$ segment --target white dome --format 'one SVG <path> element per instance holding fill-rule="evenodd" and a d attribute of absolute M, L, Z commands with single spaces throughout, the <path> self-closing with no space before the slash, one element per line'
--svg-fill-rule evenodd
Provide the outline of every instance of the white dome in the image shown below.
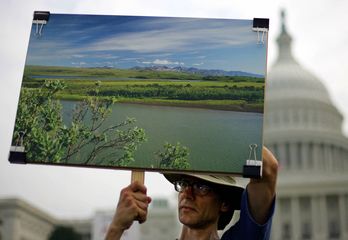
<path fill-rule="evenodd" d="M 291 53 L 291 38 L 287 33 L 283 22 L 281 34 L 277 40 L 279 47 L 279 57 L 268 74 L 266 91 L 265 108 L 264 141 L 265 145 L 270 148 L 278 160 L 280 168 L 277 183 L 277 207 L 272 228 L 272 239 L 276 240 L 283 239 L 347 239 L 344 218 L 338 216 L 348 210 L 348 205 L 343 203 L 347 201 L 348 167 L 348 140 L 342 135 L 342 116 L 331 102 L 328 92 L 320 80 L 303 68 L 294 58 Z M 328 223 L 338 226 L 334 232 Z"/>
<path fill-rule="evenodd" d="M 265 118 L 266 122 L 265 127 L 267 132 L 280 131 L 287 131 L 300 130 L 303 136 L 303 131 L 311 131 L 329 133 L 336 135 L 342 135 L 341 130 L 343 118 L 331 102 L 328 92 L 320 80 L 308 71 L 303 68 L 294 58 L 291 51 L 291 44 L 292 40 L 283 23 L 281 33 L 277 40 L 279 51 L 279 55 L 277 60 L 269 72 L 267 78 L 267 84 L 265 104 L 266 112 Z"/>
<path fill-rule="evenodd" d="M 281 33 L 277 40 L 279 51 L 278 59 L 272 67 L 267 76 L 266 85 L 264 136 L 264 143 L 274 152 L 284 169 L 297 171 L 301 170 L 316 171 L 344 171 L 348 170 L 348 162 L 345 160 L 348 153 L 348 140 L 342 135 L 342 126 L 343 118 L 331 101 L 327 90 L 320 80 L 301 66 L 294 58 L 291 51 L 291 37 L 287 32 L 283 21 Z"/>
<path fill-rule="evenodd" d="M 284 24 L 281 33 L 277 40 L 279 51 L 279 55 L 277 60 L 268 75 L 267 82 L 268 92 L 270 100 L 274 98 L 277 99 L 292 98 L 290 99 L 299 98 L 318 101 L 332 105 L 327 91 L 324 85 L 316 77 L 306 70 L 293 58 L 291 50 L 291 44 L 292 40 L 286 31 Z"/>
<path fill-rule="evenodd" d="M 267 82 L 268 91 L 269 95 L 269 100 L 273 99 L 272 100 L 288 98 L 292 99 L 297 98 L 312 100 L 321 102 L 332 105 L 327 91 L 323 84 L 313 75 L 301 67 L 297 62 L 293 61 L 292 62 L 278 61 L 272 68 L 268 75 Z"/>

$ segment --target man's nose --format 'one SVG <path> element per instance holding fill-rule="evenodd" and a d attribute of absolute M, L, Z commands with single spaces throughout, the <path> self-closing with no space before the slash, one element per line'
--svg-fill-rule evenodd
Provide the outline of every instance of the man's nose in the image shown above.
<path fill-rule="evenodd" d="M 182 197 L 185 198 L 194 199 L 194 195 L 193 188 L 192 186 L 186 186 L 181 193 Z"/>

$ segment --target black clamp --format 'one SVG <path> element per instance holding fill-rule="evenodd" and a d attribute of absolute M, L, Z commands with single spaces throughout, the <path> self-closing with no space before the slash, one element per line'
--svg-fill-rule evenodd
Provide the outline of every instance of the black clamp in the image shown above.
<path fill-rule="evenodd" d="M 39 37 L 42 35 L 43 26 L 46 25 L 49 20 L 50 16 L 50 12 L 44 11 L 35 11 L 34 13 L 33 20 L 33 24 L 36 24 L 36 30 L 35 35 Z"/>
<path fill-rule="evenodd" d="M 26 153 L 25 148 L 23 144 L 23 141 L 25 133 L 23 132 L 19 132 L 19 137 L 16 142 L 15 145 L 10 147 L 9 160 L 10 163 L 25 164 L 26 162 Z"/>
<path fill-rule="evenodd" d="M 243 177 L 248 178 L 261 178 L 262 176 L 262 162 L 261 160 L 257 160 L 256 153 L 257 144 L 250 144 L 249 146 L 250 150 L 249 155 L 249 159 L 246 160 L 246 164 L 243 167 Z M 251 159 L 252 157 L 253 154 L 254 159 Z"/>
<path fill-rule="evenodd" d="M 263 44 L 265 43 L 265 39 L 267 34 L 269 30 L 269 19 L 267 18 L 254 18 L 253 21 L 253 25 L 252 30 L 257 32 L 258 39 L 257 42 L 259 44 Z"/>

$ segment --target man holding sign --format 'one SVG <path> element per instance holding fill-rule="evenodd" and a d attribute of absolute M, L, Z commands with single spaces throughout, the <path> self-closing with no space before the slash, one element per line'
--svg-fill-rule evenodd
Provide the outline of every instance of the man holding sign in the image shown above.
<path fill-rule="evenodd" d="M 178 174 L 165 174 L 165 177 L 174 184 L 175 189 L 179 192 L 178 201 L 179 220 L 183 225 L 181 233 L 180 240 L 210 239 L 219 239 L 217 230 L 223 230 L 230 221 L 234 210 L 241 209 L 240 220 L 223 234 L 222 239 L 228 240 L 235 239 L 269 239 L 271 230 L 272 216 L 274 211 L 276 183 L 278 169 L 278 165 L 277 161 L 273 155 L 265 146 L 263 149 L 263 175 L 261 179 L 251 179 L 245 190 L 238 186 L 231 177 L 225 177 L 208 175 Z M 112 222 L 108 230 L 106 240 L 113 240 L 120 239 L 124 231 L 130 227 L 135 219 L 141 223 L 146 220 L 148 206 L 152 199 L 146 195 L 146 187 L 142 184 L 138 182 L 134 182 L 121 191 L 119 202 Z"/>

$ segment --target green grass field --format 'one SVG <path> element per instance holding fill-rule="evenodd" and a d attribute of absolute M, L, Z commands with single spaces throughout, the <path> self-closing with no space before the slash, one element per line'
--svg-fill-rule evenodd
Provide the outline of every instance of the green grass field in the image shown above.
<path fill-rule="evenodd" d="M 210 77 L 205 77 L 198 74 L 191 74 L 179 72 L 119 69 L 77 68 L 60 67 L 26 66 L 23 81 L 23 87 L 35 89 L 41 87 L 46 78 L 33 78 L 30 76 L 50 76 L 46 79 L 53 80 L 59 80 L 65 83 L 67 87 L 57 95 L 60 99 L 73 100 L 81 100 L 87 97 L 96 95 L 96 82 L 99 82 L 98 96 L 102 98 L 116 97 L 119 102 L 162 105 L 189 107 L 196 107 L 237 111 L 242 111 L 263 112 L 264 90 L 264 79 L 251 77 L 230 77 L 226 76 Z M 105 78 L 123 78 L 132 80 L 101 80 Z M 74 77 L 69 80 L 69 76 Z"/>

